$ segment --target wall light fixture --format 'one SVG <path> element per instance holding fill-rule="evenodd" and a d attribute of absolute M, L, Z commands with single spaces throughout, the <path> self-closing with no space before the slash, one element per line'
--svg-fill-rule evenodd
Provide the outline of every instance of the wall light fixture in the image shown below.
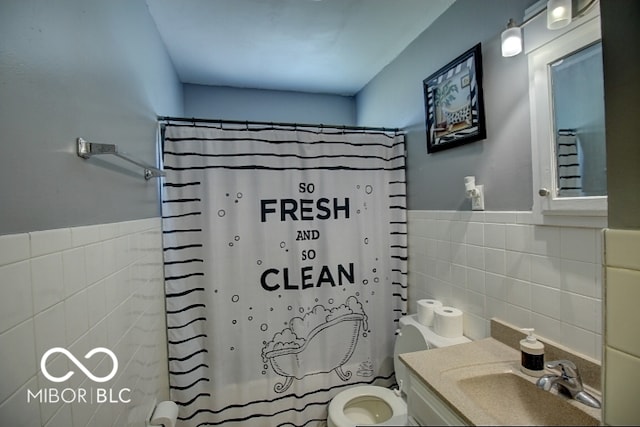
<path fill-rule="evenodd" d="M 547 28 L 553 30 L 562 28 L 570 24 L 572 20 L 572 0 L 549 0 L 547 3 Z"/>
<path fill-rule="evenodd" d="M 523 47 L 522 32 L 522 28 L 516 25 L 515 21 L 512 19 L 510 19 L 507 25 L 507 29 L 502 32 L 501 37 L 501 41 L 502 57 L 509 57 L 517 55 L 522 51 Z"/>
<path fill-rule="evenodd" d="M 501 48 L 503 57 L 511 57 L 517 55 L 523 51 L 523 43 L 522 28 L 531 21 L 542 13 L 546 11 L 547 17 L 547 28 L 551 30 L 556 30 L 564 27 L 570 24 L 573 20 L 585 15 L 598 0 L 548 0 L 545 7 L 543 1 L 540 1 L 540 10 L 532 16 L 528 18 L 519 25 L 513 19 L 509 19 L 507 27 L 501 34 Z M 573 13 L 572 1 L 576 1 L 578 11 Z"/>

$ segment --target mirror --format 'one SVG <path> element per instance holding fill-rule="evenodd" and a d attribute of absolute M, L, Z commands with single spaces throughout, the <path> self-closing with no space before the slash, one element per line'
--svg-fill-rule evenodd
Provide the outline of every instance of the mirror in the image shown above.
<path fill-rule="evenodd" d="M 584 226 L 600 227 L 605 225 L 607 216 L 606 173 L 603 65 L 599 9 L 595 8 L 560 31 L 548 31 L 542 19 L 535 19 L 525 30 L 525 51 L 528 57 L 529 69 L 529 93 L 531 120 L 531 128 L 533 204 L 532 210 L 535 220 L 539 223 L 559 225 L 579 223 Z"/>
<path fill-rule="evenodd" d="M 597 42 L 549 64 L 549 72 L 553 118 L 553 132 L 555 143 L 556 181 L 557 197 L 576 197 L 603 196 L 607 195 L 604 108 L 603 67 L 601 42 Z"/>

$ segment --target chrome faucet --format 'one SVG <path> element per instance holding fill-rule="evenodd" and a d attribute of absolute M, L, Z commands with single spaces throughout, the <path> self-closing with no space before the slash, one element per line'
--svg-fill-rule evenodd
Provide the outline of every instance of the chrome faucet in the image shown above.
<path fill-rule="evenodd" d="M 539 378 L 537 382 L 538 387 L 546 391 L 550 391 L 554 385 L 557 386 L 559 392 L 566 394 L 584 404 L 596 408 L 600 408 L 601 404 L 599 400 L 584 390 L 582 381 L 578 369 L 574 363 L 568 360 L 558 360 L 547 363 L 547 368 L 560 370 L 560 375 L 552 374 L 546 374 Z"/>

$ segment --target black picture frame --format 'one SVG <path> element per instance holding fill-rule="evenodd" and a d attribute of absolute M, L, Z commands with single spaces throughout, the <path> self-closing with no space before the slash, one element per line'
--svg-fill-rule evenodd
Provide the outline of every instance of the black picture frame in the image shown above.
<path fill-rule="evenodd" d="M 432 153 L 484 139 L 486 138 L 486 131 L 484 105 L 482 85 L 482 52 L 481 43 L 478 43 L 430 76 L 423 81 L 427 142 L 427 152 Z"/>

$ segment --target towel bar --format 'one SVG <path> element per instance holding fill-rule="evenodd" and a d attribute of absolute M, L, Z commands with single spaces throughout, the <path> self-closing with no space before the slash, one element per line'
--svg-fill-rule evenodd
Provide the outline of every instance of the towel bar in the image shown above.
<path fill-rule="evenodd" d="M 77 155 L 85 159 L 88 159 L 95 155 L 102 155 L 107 154 L 114 155 L 124 160 L 143 168 L 144 170 L 144 176 L 146 180 L 157 177 L 166 176 L 165 172 L 159 169 L 134 159 L 129 155 L 119 150 L 115 144 L 109 144 L 89 142 L 81 138 L 77 138 Z"/>

